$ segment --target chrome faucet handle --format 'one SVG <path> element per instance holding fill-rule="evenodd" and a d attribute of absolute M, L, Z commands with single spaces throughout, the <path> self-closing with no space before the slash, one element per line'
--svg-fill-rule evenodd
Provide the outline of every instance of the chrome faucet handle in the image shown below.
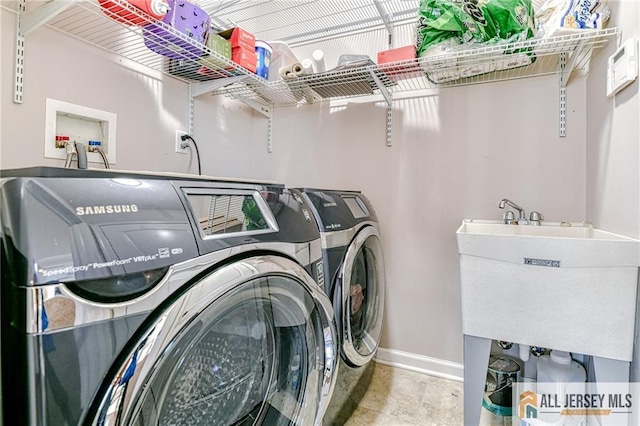
<path fill-rule="evenodd" d="M 514 213 L 513 211 L 509 210 L 510 211 L 506 211 L 503 215 L 503 220 L 505 224 L 509 224 L 509 225 L 513 224 L 517 224 L 517 222 L 515 218 Z"/>
<path fill-rule="evenodd" d="M 519 214 L 518 221 L 522 224 L 526 224 L 526 219 L 524 209 L 506 198 L 501 200 L 498 207 L 501 209 L 503 209 L 508 205 L 517 210 L 518 210 Z"/>
<path fill-rule="evenodd" d="M 533 225 L 540 225 L 540 221 L 544 221 L 544 216 L 540 213 L 536 211 L 532 211 L 530 214 L 530 216 L 529 223 Z"/>

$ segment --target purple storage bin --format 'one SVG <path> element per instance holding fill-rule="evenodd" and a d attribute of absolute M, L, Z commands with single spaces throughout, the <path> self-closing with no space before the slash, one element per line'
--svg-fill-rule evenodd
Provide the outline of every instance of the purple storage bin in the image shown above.
<path fill-rule="evenodd" d="M 179 32 L 190 39 L 204 45 L 207 40 L 210 28 L 210 17 L 205 11 L 196 5 L 184 0 L 169 0 L 170 9 L 161 22 L 172 27 L 174 31 L 170 32 L 161 24 L 153 23 L 143 27 L 144 41 L 147 47 L 155 52 L 170 58 L 182 58 L 195 59 L 203 55 L 202 48 L 194 46 L 174 33 Z"/>

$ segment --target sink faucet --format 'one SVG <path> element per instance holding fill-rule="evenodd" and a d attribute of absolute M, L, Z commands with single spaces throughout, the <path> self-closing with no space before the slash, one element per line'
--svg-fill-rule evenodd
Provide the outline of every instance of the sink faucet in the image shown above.
<path fill-rule="evenodd" d="M 524 209 L 519 206 L 511 201 L 505 198 L 500 201 L 499 206 L 500 209 L 503 209 L 508 205 L 515 209 L 519 212 L 519 216 L 517 220 L 518 224 L 527 224 L 527 222 Z"/>

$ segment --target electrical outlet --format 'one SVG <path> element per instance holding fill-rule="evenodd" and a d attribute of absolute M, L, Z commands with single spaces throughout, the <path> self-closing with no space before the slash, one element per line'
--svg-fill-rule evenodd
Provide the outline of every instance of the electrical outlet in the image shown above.
<path fill-rule="evenodd" d="M 182 148 L 181 145 L 186 142 L 181 139 L 181 136 L 187 134 L 187 132 L 178 130 L 176 130 L 175 143 L 175 152 L 178 153 L 186 154 L 189 152 L 189 148 Z"/>

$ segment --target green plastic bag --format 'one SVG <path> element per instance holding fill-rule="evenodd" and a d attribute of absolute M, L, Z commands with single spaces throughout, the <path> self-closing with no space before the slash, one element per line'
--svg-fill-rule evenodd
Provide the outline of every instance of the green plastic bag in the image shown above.
<path fill-rule="evenodd" d="M 454 39 L 458 44 L 479 43 L 515 42 L 533 37 L 535 25 L 531 0 L 422 0 L 418 12 L 417 41 L 416 45 L 419 58 L 430 47 L 449 39 Z"/>
<path fill-rule="evenodd" d="M 485 3 L 489 14 L 498 29 L 498 39 L 494 41 L 504 41 L 513 42 L 525 40 L 534 36 L 535 25 L 533 8 L 530 0 L 490 0 Z"/>

